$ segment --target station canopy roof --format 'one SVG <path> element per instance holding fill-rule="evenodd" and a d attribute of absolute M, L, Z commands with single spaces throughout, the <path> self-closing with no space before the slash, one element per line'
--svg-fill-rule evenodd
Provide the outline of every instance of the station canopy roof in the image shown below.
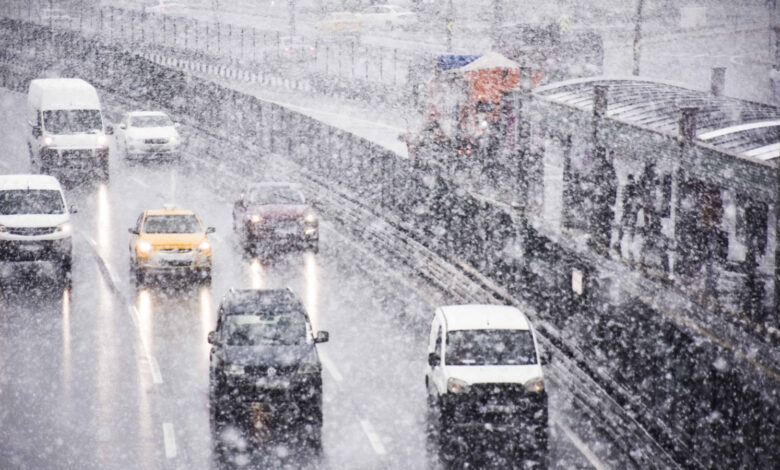
<path fill-rule="evenodd" d="M 592 110 L 595 85 L 607 86 L 607 116 L 626 122 L 643 126 L 654 130 L 677 134 L 682 108 L 697 107 L 697 139 L 723 150 L 764 161 L 780 162 L 780 107 L 723 96 L 715 96 L 709 93 L 668 82 L 637 78 L 597 78 L 571 80 L 535 88 L 534 94 L 568 105 L 587 110 Z"/>

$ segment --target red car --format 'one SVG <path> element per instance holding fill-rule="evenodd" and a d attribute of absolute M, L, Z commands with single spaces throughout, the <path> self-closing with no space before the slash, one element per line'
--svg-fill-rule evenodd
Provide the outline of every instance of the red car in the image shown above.
<path fill-rule="evenodd" d="M 235 203 L 233 211 L 234 230 L 247 250 L 296 247 L 307 248 L 317 252 L 319 239 L 318 218 L 311 206 L 301 192 L 294 185 L 287 183 L 260 183 L 245 190 Z"/>

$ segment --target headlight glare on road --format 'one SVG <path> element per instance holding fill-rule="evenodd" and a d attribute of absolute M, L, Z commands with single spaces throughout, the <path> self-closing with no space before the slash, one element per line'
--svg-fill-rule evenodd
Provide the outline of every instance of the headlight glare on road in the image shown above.
<path fill-rule="evenodd" d="M 205 240 L 198 245 L 198 250 L 201 251 L 206 251 L 210 249 L 210 244 L 208 240 Z"/>
<path fill-rule="evenodd" d="M 260 215 L 254 214 L 250 216 L 250 219 L 252 223 L 258 223 L 262 222 L 263 218 Z"/>
<path fill-rule="evenodd" d="M 234 364 L 227 367 L 225 372 L 229 375 L 242 375 L 245 373 L 245 369 L 243 365 L 236 365 Z"/>
<path fill-rule="evenodd" d="M 449 378 L 447 382 L 447 389 L 448 393 L 458 394 L 462 394 L 470 392 L 470 385 L 466 381 L 456 378 Z"/>
<path fill-rule="evenodd" d="M 68 234 L 72 232 L 72 225 L 70 222 L 66 222 L 61 224 L 57 227 L 57 231 L 59 232 Z"/>
<path fill-rule="evenodd" d="M 150 253 L 152 250 L 152 245 L 148 242 L 143 240 L 139 240 L 136 246 L 138 252 L 146 254 Z"/>
<path fill-rule="evenodd" d="M 534 393 L 538 393 L 544 391 L 544 382 L 542 378 L 537 378 L 529 381 L 524 384 L 525 389 L 529 392 Z"/>

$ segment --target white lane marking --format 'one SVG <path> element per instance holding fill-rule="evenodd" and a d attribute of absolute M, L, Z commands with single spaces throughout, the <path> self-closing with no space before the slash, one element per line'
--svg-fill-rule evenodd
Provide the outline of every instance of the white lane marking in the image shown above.
<path fill-rule="evenodd" d="M 165 422 L 163 425 L 163 430 L 164 446 L 165 450 L 166 458 L 171 459 L 177 457 L 177 449 L 176 444 L 173 424 L 169 422 Z"/>
<path fill-rule="evenodd" d="M 588 461 L 596 470 L 608 470 L 610 467 L 604 464 L 587 446 L 570 428 L 559 419 L 553 417 L 553 422 L 560 428 L 572 443 Z"/>
<path fill-rule="evenodd" d="M 158 385 L 163 383 L 163 381 L 158 364 L 154 356 L 152 355 L 145 338 L 141 331 L 138 330 L 141 345 L 145 356 L 150 367 L 153 383 Z M 135 306 L 128 306 L 128 311 L 135 324 L 138 325 L 139 312 Z"/>
<path fill-rule="evenodd" d="M 378 435 L 369 421 L 360 419 L 360 424 L 370 443 L 373 449 L 377 455 L 385 455 L 386 451 L 380 440 Z"/>
<path fill-rule="evenodd" d="M 150 188 L 150 186 L 145 182 L 139 178 L 135 176 L 133 176 L 129 178 L 135 183 L 141 186 L 146 188 Z"/>
<path fill-rule="evenodd" d="M 326 352 L 317 350 L 322 364 L 334 380 L 339 383 L 343 381 L 343 376 L 338 370 L 335 364 Z"/>

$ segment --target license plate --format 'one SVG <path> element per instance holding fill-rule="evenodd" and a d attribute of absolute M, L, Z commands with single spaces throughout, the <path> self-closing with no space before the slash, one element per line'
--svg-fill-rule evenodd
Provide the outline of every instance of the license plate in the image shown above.
<path fill-rule="evenodd" d="M 39 245 L 33 244 L 22 244 L 24 245 L 20 245 L 20 249 L 24 251 L 31 252 L 36 252 L 40 251 L 43 247 Z"/>
<path fill-rule="evenodd" d="M 278 378 L 262 378 L 256 381 L 256 386 L 259 388 L 284 389 L 290 387 L 290 382 L 288 379 Z"/>

